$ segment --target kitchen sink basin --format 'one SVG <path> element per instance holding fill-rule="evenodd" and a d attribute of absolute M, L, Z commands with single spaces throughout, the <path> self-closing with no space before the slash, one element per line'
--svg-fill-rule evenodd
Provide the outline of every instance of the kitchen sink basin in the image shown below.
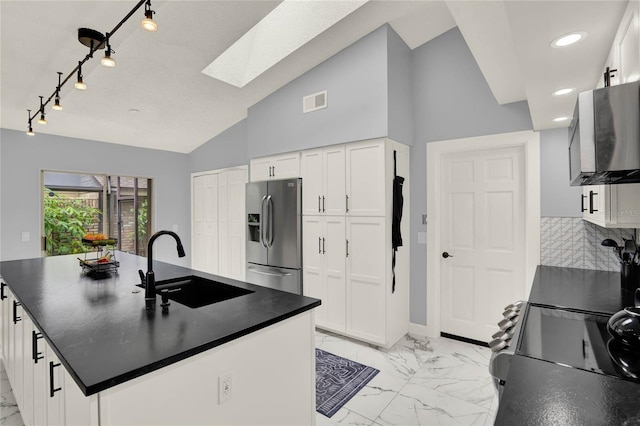
<path fill-rule="evenodd" d="M 253 291 L 225 284 L 201 277 L 192 275 L 168 280 L 156 281 L 156 295 L 166 294 L 168 299 L 192 308 L 196 308 L 231 299 L 241 296 L 253 293 Z M 138 287 L 144 287 L 140 283 Z"/>

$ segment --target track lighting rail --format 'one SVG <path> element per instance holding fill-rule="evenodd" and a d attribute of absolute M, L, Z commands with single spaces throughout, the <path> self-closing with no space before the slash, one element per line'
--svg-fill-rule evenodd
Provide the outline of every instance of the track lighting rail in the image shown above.
<path fill-rule="evenodd" d="M 108 42 L 121 26 L 139 9 L 146 4 L 145 11 L 145 18 L 149 19 L 150 16 L 154 13 L 151 9 L 151 0 L 139 0 L 138 2 L 122 20 L 110 31 L 106 33 L 106 37 L 100 42 L 95 44 L 93 40 L 91 40 L 89 45 L 90 49 L 88 54 L 83 59 L 79 61 L 75 68 L 60 83 L 60 75 L 63 73 L 59 73 L 59 82 L 52 94 L 47 99 L 43 104 L 42 99 L 44 98 L 40 95 L 41 105 L 32 116 L 31 110 L 28 110 L 29 124 L 29 131 L 26 133 L 30 135 L 34 134 L 31 128 L 31 123 L 39 114 L 43 114 L 45 108 L 52 100 L 58 96 L 61 89 L 67 82 L 70 79 L 75 75 L 85 62 L 92 58 L 94 53 L 98 50 L 109 44 Z"/>

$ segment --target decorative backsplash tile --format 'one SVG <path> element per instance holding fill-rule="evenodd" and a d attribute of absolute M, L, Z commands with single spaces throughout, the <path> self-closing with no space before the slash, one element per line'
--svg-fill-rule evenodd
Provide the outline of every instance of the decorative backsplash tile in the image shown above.
<path fill-rule="evenodd" d="M 600 246 L 603 239 L 610 238 L 616 240 L 619 244 L 623 244 L 623 237 L 628 239 L 634 237 L 636 229 L 614 228 L 603 228 L 579 218 L 555 217 L 541 217 L 541 265 L 556 266 L 612 271 L 620 271 L 620 261 L 612 248 Z"/>

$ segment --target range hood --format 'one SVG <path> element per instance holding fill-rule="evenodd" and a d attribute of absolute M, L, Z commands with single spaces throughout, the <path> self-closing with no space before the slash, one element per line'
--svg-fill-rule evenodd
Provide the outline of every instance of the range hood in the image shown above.
<path fill-rule="evenodd" d="M 640 81 L 607 87 L 579 93 L 573 119 L 569 128 L 570 183 L 574 186 L 608 184 L 640 183 Z"/>

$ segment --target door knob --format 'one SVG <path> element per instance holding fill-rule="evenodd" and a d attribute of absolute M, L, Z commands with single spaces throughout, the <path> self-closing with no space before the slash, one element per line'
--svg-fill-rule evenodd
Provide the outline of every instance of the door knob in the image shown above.
<path fill-rule="evenodd" d="M 453 255 L 448 254 L 450 253 L 444 252 L 442 254 L 443 259 L 444 258 L 453 257 Z"/>

